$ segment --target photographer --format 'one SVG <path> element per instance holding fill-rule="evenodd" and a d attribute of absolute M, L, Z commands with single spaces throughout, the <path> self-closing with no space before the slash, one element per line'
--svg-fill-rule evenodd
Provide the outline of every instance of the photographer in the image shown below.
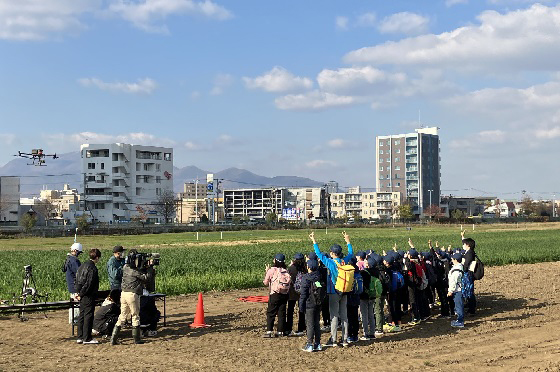
<path fill-rule="evenodd" d="M 132 332 L 135 344 L 142 344 L 140 329 L 140 296 L 142 295 L 144 287 L 150 284 L 155 274 L 153 267 L 154 263 L 152 259 L 146 261 L 146 255 L 139 253 L 135 250 L 131 250 L 127 258 L 127 261 L 123 269 L 122 289 L 121 298 L 121 313 L 111 336 L 111 345 L 117 344 L 118 334 L 122 325 L 126 320 L 129 314 L 132 316 Z"/>
<path fill-rule="evenodd" d="M 80 313 L 77 321 L 78 333 L 78 338 L 77 343 L 90 344 L 98 344 L 97 340 L 92 339 L 92 330 L 94 317 L 95 301 L 99 287 L 99 280 L 98 271 L 96 265 L 99 261 L 102 253 L 97 249 L 91 249 L 89 253 L 90 260 L 81 265 L 76 274 L 76 278 L 75 289 L 77 293 L 76 299 L 80 301 L 79 309 Z"/>

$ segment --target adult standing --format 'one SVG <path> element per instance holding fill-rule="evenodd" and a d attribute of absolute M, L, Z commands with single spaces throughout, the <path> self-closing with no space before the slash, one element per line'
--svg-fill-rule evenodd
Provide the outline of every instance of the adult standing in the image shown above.
<path fill-rule="evenodd" d="M 67 254 L 62 270 L 65 274 L 68 292 L 72 301 L 77 301 L 76 297 L 77 295 L 75 288 L 76 274 L 81 264 L 81 263 L 78 257 L 82 252 L 83 248 L 81 244 L 75 241 L 70 248 L 70 252 Z M 78 316 L 78 311 L 74 308 L 69 308 L 69 323 L 75 322 Z"/>
<path fill-rule="evenodd" d="M 110 286 L 110 290 L 116 289 L 121 290 L 122 279 L 123 275 L 123 268 L 125 264 L 124 256 L 123 255 L 124 249 L 121 245 L 113 247 L 113 256 L 108 260 L 107 265 L 107 269 Z"/>
<path fill-rule="evenodd" d="M 80 266 L 76 274 L 76 278 L 75 289 L 77 293 L 76 299 L 80 301 L 80 313 L 77 320 L 78 334 L 78 338 L 77 343 L 90 344 L 98 344 L 97 340 L 92 339 L 92 330 L 94 318 L 95 301 L 99 290 L 99 280 L 98 271 L 96 266 L 100 259 L 101 253 L 98 249 L 92 248 L 89 253 L 89 260 Z"/>

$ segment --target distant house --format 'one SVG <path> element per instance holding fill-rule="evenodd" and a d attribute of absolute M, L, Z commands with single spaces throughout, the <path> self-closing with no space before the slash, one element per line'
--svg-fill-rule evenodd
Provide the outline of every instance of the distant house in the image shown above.
<path fill-rule="evenodd" d="M 491 206 L 487 207 L 484 211 L 484 218 L 507 218 L 516 217 L 517 215 L 515 203 L 510 201 L 497 201 Z"/>

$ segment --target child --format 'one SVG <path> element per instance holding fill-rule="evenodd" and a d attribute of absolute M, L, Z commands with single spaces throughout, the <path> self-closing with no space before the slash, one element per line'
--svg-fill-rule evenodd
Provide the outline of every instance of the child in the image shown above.
<path fill-rule="evenodd" d="M 354 279 L 354 286 L 353 291 L 347 294 L 348 298 L 347 303 L 348 327 L 348 337 L 347 339 L 349 343 L 356 342 L 358 341 L 359 329 L 359 318 L 360 296 L 363 291 L 363 278 L 359 269 L 357 265 L 357 258 L 353 256 L 348 264 L 351 265 L 355 268 Z"/>
<path fill-rule="evenodd" d="M 116 289 L 112 289 L 107 297 L 102 304 L 98 311 L 95 313 L 93 326 L 92 335 L 103 335 L 101 336 L 111 335 L 113 329 L 120 314 L 120 290 Z"/>
<path fill-rule="evenodd" d="M 449 278 L 448 297 L 452 297 L 454 301 L 455 307 L 455 312 L 457 316 L 457 320 L 451 322 L 451 327 L 464 328 L 464 306 L 463 302 L 461 282 L 463 274 L 463 265 L 461 264 L 462 258 L 461 253 L 456 253 L 451 256 L 453 266 L 449 273 Z"/>
<path fill-rule="evenodd" d="M 402 329 L 400 327 L 402 314 L 401 312 L 399 298 L 399 289 L 402 288 L 402 283 L 398 283 L 399 277 L 400 269 L 395 262 L 395 256 L 390 252 L 382 259 L 391 280 L 388 296 L 388 302 L 391 319 L 392 324 L 387 329 L 388 332 L 398 332 Z M 400 277 L 402 279 L 402 273 Z"/>
<path fill-rule="evenodd" d="M 264 336 L 266 338 L 276 337 L 273 331 L 275 317 L 278 316 L 278 324 L 276 336 L 283 336 L 285 328 L 286 316 L 286 306 L 288 299 L 288 294 L 291 283 L 291 278 L 286 268 L 284 255 L 280 253 L 275 256 L 273 263 L 273 268 L 266 264 L 266 274 L 263 281 L 264 285 L 269 286 L 269 296 L 267 312 L 267 330 Z"/>
<path fill-rule="evenodd" d="M 357 264 L 357 266 L 359 270 L 364 270 L 366 257 L 367 256 L 366 252 L 360 251 L 356 254 Z"/>
<path fill-rule="evenodd" d="M 378 279 L 378 270 L 375 268 L 376 264 L 374 257 L 369 256 L 365 262 L 365 269 L 361 272 L 363 280 L 364 290 L 360 296 L 360 311 L 364 336 L 359 339 L 366 341 L 375 338 L 375 328 L 376 324 L 374 314 L 374 303 L 376 296 L 369 290 L 372 280 Z"/>
<path fill-rule="evenodd" d="M 471 238 L 465 238 L 465 231 L 462 231 L 461 234 L 463 250 L 464 250 L 463 257 L 464 255 L 462 265 L 463 263 L 464 272 L 473 288 L 473 294 L 467 300 L 468 313 L 471 315 L 475 315 L 476 311 L 476 298 L 474 294 L 474 282 L 473 273 L 475 269 L 476 265 L 475 260 L 476 255 L 475 250 L 475 241 Z"/>
<path fill-rule="evenodd" d="M 300 293 L 296 291 L 296 282 L 299 286 L 301 284 L 297 282 L 297 278 L 307 273 L 304 257 L 302 253 L 296 253 L 291 264 L 288 268 L 292 283 L 289 292 L 287 307 L 287 316 L 286 327 L 284 330 L 284 334 L 288 336 L 303 336 L 305 328 L 305 314 L 300 308 L 298 312 L 298 324 L 297 331 L 292 331 L 295 306 L 299 299 Z"/>
<path fill-rule="evenodd" d="M 307 331 L 307 341 L 302 350 L 307 352 L 318 351 L 322 350 L 320 339 L 321 335 L 320 320 L 321 304 L 326 301 L 326 284 L 323 280 L 319 271 L 318 272 L 319 265 L 316 260 L 307 260 L 307 268 L 308 274 L 304 275 L 301 281 L 301 292 L 299 300 L 299 307 L 301 311 L 305 312 L 306 325 Z"/>
<path fill-rule="evenodd" d="M 324 346 L 327 347 L 333 347 L 337 346 L 337 331 L 339 320 L 342 324 L 342 346 L 348 346 L 348 329 L 347 306 L 347 296 L 343 293 L 336 290 L 335 288 L 338 275 L 338 265 L 348 262 L 354 256 L 352 247 L 349 236 L 346 232 L 342 232 L 348 248 L 348 255 L 343 258 L 342 249 L 338 244 L 331 245 L 329 256 L 320 252 L 319 247 L 312 232 L 309 236 L 313 243 L 315 253 L 323 264 L 327 267 L 328 271 L 327 290 L 329 301 L 329 309 L 331 320 L 331 337 Z"/>
<path fill-rule="evenodd" d="M 321 329 L 322 332 L 326 332 L 331 330 L 330 325 L 330 319 L 329 306 L 328 299 L 322 302 L 321 308 L 321 312 L 323 321 L 323 326 Z M 315 252 L 311 252 L 308 257 L 309 260 L 313 260 L 318 261 L 319 265 L 318 272 L 320 273 L 322 282 L 327 283 L 328 277 L 328 270 L 321 261 L 319 261 L 318 257 Z"/>

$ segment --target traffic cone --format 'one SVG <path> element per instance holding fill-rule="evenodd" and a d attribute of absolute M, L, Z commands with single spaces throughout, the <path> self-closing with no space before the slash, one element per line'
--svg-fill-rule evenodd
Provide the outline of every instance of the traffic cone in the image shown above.
<path fill-rule="evenodd" d="M 202 293 L 199 293 L 198 300 L 198 302 L 196 310 L 194 322 L 190 324 L 191 329 L 192 328 L 197 328 L 210 327 L 210 325 L 205 324 L 204 319 L 204 310 Z"/>

